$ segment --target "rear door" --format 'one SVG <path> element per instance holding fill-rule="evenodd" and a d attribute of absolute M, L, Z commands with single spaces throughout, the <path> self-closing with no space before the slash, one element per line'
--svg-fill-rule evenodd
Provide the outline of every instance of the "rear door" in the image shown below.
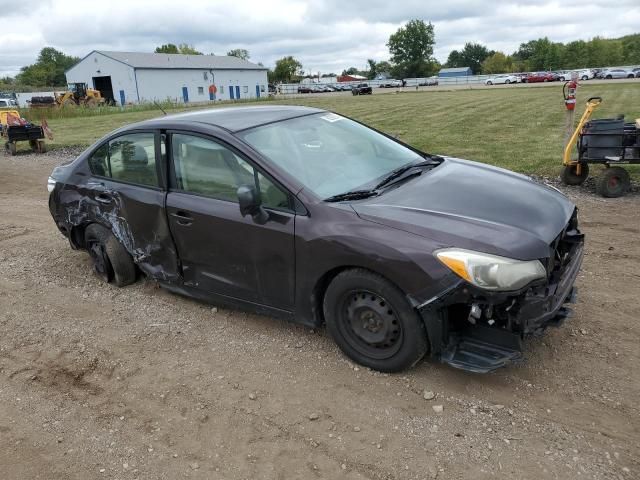
<path fill-rule="evenodd" d="M 136 131 L 114 137 L 104 143 L 93 152 L 88 161 L 91 176 L 85 184 L 84 194 L 89 202 L 87 208 L 95 221 L 109 227 L 115 236 L 120 240 L 142 270 L 153 278 L 166 281 L 178 281 L 177 257 L 164 210 L 165 188 L 166 182 L 163 164 L 164 147 L 158 131 Z"/>
<path fill-rule="evenodd" d="M 255 168 L 252 162 L 231 146 L 215 138 L 173 131 L 170 135 L 171 187 L 167 197 L 167 212 L 170 226 L 182 265 L 185 284 L 209 292 L 288 311 L 293 311 L 295 262 L 294 241 L 294 213 L 291 196 L 274 180 Z M 262 195 L 263 203 L 271 218 L 263 225 L 256 224 L 250 216 L 242 217 L 237 200 L 237 188 L 241 185 L 257 185 Z"/>

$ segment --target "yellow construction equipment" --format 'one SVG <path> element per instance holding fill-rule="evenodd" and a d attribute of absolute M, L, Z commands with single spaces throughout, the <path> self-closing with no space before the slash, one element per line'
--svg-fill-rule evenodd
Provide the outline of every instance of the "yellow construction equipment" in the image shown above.
<path fill-rule="evenodd" d="M 55 94 L 55 101 L 57 105 L 62 107 L 81 106 L 93 107 L 105 104 L 105 99 L 98 90 L 88 88 L 86 83 L 70 83 L 68 86 L 68 91 L 60 94 Z"/>

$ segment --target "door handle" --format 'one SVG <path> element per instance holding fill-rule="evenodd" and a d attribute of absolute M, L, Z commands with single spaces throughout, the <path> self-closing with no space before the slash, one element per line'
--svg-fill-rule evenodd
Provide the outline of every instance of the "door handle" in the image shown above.
<path fill-rule="evenodd" d="M 112 200 L 110 196 L 103 193 L 100 193 L 95 197 L 96 201 L 101 202 L 99 203 L 107 204 L 111 203 Z"/>
<path fill-rule="evenodd" d="M 179 211 L 175 212 L 170 214 L 174 219 L 175 217 L 178 224 L 184 226 L 188 226 L 192 224 L 193 218 L 191 217 L 186 213 L 182 211 Z"/>

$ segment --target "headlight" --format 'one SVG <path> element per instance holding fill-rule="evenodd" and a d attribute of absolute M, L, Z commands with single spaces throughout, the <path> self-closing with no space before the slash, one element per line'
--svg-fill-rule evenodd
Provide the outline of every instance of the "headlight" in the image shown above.
<path fill-rule="evenodd" d="M 47 189 L 50 194 L 54 189 L 56 184 L 57 183 L 55 179 L 50 176 L 47 181 Z"/>
<path fill-rule="evenodd" d="M 458 275 L 472 284 L 484 289 L 502 291 L 518 290 L 534 280 L 546 278 L 546 270 L 539 260 L 523 261 L 457 248 L 440 249 L 434 253 L 439 260 Z"/>

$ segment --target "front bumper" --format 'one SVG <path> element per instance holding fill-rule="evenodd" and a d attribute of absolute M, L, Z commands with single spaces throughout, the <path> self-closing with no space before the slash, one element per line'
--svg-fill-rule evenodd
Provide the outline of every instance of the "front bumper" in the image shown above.
<path fill-rule="evenodd" d="M 576 291 L 574 284 L 580 269 L 584 253 L 584 248 L 581 242 L 575 245 L 571 253 L 571 259 L 557 279 L 549 281 L 543 285 L 529 287 L 518 292 L 498 293 L 483 291 L 463 281 L 418 308 L 424 321 L 431 345 L 431 355 L 454 367 L 481 373 L 497 369 L 522 358 L 522 340 L 528 336 L 542 334 L 549 326 L 560 326 L 572 313 L 566 303 L 575 303 Z"/>

